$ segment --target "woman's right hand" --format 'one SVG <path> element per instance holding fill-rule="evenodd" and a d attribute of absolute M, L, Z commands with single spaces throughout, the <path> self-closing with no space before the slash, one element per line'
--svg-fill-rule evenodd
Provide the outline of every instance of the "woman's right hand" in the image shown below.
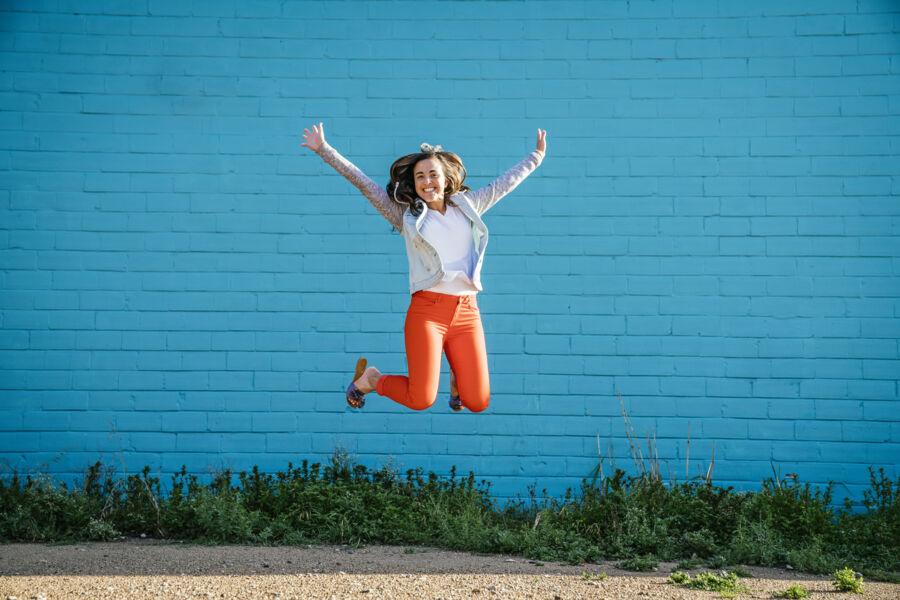
<path fill-rule="evenodd" d="M 308 128 L 304 130 L 304 137 L 306 141 L 300 145 L 308 147 L 313 151 L 318 151 L 318 150 L 322 144 L 326 143 L 323 124 L 319 122 L 318 126 L 314 125 L 313 124 L 311 133 Z"/>

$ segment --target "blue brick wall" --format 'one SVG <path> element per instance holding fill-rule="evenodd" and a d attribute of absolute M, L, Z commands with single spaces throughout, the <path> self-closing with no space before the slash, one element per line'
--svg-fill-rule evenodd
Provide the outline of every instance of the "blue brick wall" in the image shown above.
<path fill-rule="evenodd" d="M 477 473 L 501 500 L 525 494 L 530 483 L 557 496 L 580 482 L 603 456 L 632 471 L 623 405 L 645 456 L 647 435 L 654 435 L 664 476 L 704 474 L 714 452 L 714 480 L 752 490 L 775 469 L 814 483 L 837 480 L 836 498 L 861 498 L 871 463 L 896 476 L 900 449 L 898 386 L 900 372 L 900 5 L 890 0 L 776 1 L 436 2 L 405 3 L 109 1 L 7 1 L 0 10 L 0 456 L 6 467 L 73 478 L 97 458 L 132 471 L 148 464 L 156 471 L 261 468 L 274 471 L 305 459 L 325 461 L 339 445 L 367 464 Z M 536 128 L 548 129 L 548 157 L 538 171 L 485 216 L 492 233 L 480 297 L 492 371 L 492 407 L 481 415 L 449 413 L 447 360 L 435 408 L 416 414 L 373 394 L 364 412 L 349 412 L 341 395 L 360 353 L 387 373 L 404 373 L 403 318 L 409 300 L 403 243 L 358 192 L 301 144 L 303 128 L 323 120 L 329 141 L 377 181 L 384 182 L 390 162 L 429 140 L 464 156 L 473 187 L 482 186 L 533 148 Z"/>

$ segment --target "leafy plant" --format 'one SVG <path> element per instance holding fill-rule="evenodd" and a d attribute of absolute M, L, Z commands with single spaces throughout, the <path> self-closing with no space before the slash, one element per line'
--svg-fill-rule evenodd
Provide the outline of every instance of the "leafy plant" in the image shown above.
<path fill-rule="evenodd" d="M 669 574 L 668 581 L 675 584 L 680 585 L 684 584 L 690 581 L 690 575 L 683 572 L 684 571 L 677 570 Z"/>
<path fill-rule="evenodd" d="M 798 600 L 806 598 L 809 596 L 809 592 L 801 585 L 797 584 L 793 584 L 785 590 L 775 594 L 775 598 L 784 598 L 794 600 Z"/>
<path fill-rule="evenodd" d="M 199 477 L 183 467 L 165 485 L 148 467 L 121 478 L 99 462 L 87 467 L 82 485 L 58 487 L 47 474 L 0 477 L 0 541 L 40 542 L 113 539 L 143 535 L 213 544 L 395 544 L 411 548 L 426 545 L 471 552 L 517 554 L 536 561 L 558 561 L 574 564 L 614 559 L 630 570 L 656 569 L 660 560 L 677 561 L 677 569 L 724 568 L 730 565 L 792 566 L 803 572 L 830 573 L 847 564 L 871 579 L 900 582 L 900 480 L 890 480 L 883 469 L 869 468 L 871 488 L 863 493 L 863 511 L 855 512 L 848 501 L 842 509 L 831 507 L 830 486 L 824 493 L 798 481 L 796 474 L 766 479 L 758 492 L 741 492 L 712 483 L 712 460 L 704 475 L 682 482 L 663 482 L 652 446 L 645 455 L 632 445 L 636 475 L 614 467 L 606 471 L 604 457 L 576 492 L 568 488 L 561 500 L 529 487 L 528 500 L 516 500 L 499 508 L 491 497 L 489 482 L 477 481 L 474 472 L 459 477 L 455 465 L 447 478 L 418 468 L 401 471 L 390 462 L 371 471 L 339 448 L 323 463 L 288 463 L 286 470 L 273 473 L 222 470 Z"/>
<path fill-rule="evenodd" d="M 851 568 L 845 566 L 844 568 L 838 570 L 833 573 L 833 584 L 839 591 L 856 593 L 861 594 L 863 586 L 863 575 L 854 572 Z"/>
<path fill-rule="evenodd" d="M 597 573 L 590 573 L 584 570 L 581 575 L 583 580 L 590 581 L 602 581 L 608 578 L 608 574 L 602 571 Z"/>
<path fill-rule="evenodd" d="M 680 571 L 676 571 L 669 577 L 669 581 L 677 585 L 694 589 L 719 592 L 720 596 L 727 598 L 732 598 L 741 593 L 748 591 L 747 587 L 738 581 L 738 577 L 734 572 L 722 571 L 718 574 L 710 572 L 702 572 L 693 577 Z"/>

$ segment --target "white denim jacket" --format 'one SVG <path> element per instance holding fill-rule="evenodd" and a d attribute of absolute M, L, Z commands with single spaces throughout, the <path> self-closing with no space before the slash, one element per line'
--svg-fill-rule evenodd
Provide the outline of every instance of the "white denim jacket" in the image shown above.
<path fill-rule="evenodd" d="M 323 142 L 316 151 L 323 159 L 353 184 L 404 238 L 409 265 L 409 284 L 410 294 L 433 286 L 443 279 L 444 273 L 441 260 L 435 248 L 425 240 L 421 233 L 421 227 L 426 214 L 429 209 L 422 199 L 416 198 L 422 209 L 418 216 L 412 214 L 408 205 L 399 203 L 388 196 L 386 190 L 373 181 L 326 142 Z M 480 216 L 516 187 L 542 163 L 543 153 L 535 150 L 488 185 L 476 191 L 458 192 L 448 198 L 472 221 L 473 242 L 477 251 L 477 260 L 472 279 L 476 288 L 481 291 L 480 273 L 488 241 L 488 229 Z"/>

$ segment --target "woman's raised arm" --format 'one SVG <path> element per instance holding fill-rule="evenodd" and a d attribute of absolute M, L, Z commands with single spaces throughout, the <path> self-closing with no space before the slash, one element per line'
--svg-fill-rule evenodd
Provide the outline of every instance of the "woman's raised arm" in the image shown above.
<path fill-rule="evenodd" d="M 309 148 L 316 153 L 362 192 L 369 201 L 387 221 L 399 231 L 402 230 L 402 221 L 403 207 L 389 198 L 385 190 L 367 176 L 357 167 L 326 142 L 323 125 L 320 121 L 319 125 L 313 125 L 312 132 L 308 129 L 304 129 L 304 137 L 306 141 L 301 145 Z"/>

